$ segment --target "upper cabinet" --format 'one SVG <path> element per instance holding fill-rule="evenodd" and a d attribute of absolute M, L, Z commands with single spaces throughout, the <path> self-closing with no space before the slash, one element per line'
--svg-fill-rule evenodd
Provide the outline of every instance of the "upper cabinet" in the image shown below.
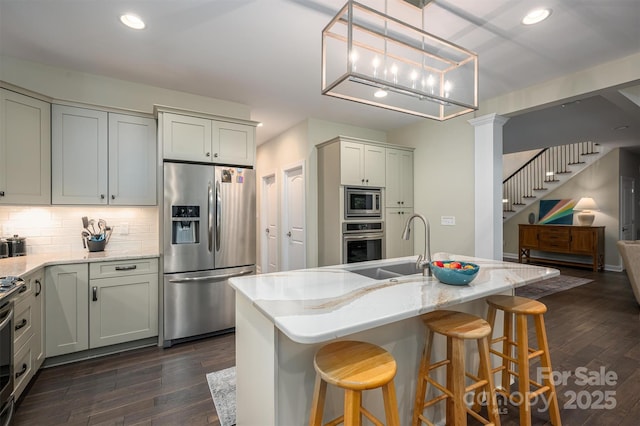
<path fill-rule="evenodd" d="M 0 89 L 0 204 L 51 204 L 51 145 L 50 104 L 43 101 L 4 89 Z"/>
<path fill-rule="evenodd" d="M 340 141 L 340 173 L 342 185 L 358 186 L 385 187 L 385 147 L 377 145 L 348 141 Z"/>
<path fill-rule="evenodd" d="M 413 153 L 411 150 L 388 148 L 386 150 L 386 188 L 385 203 L 386 207 L 394 207 L 398 208 L 413 207 L 413 194 L 414 190 L 413 177 Z"/>
<path fill-rule="evenodd" d="M 156 186 L 157 168 L 156 121 L 150 118 L 109 113 L 109 171 L 108 175 L 109 183 L 109 205 L 156 205 Z"/>
<path fill-rule="evenodd" d="M 255 124 L 239 120 L 227 121 L 166 112 L 162 112 L 162 136 L 163 158 L 175 160 L 205 162 L 233 165 L 253 166 L 255 159 Z"/>
<path fill-rule="evenodd" d="M 52 204 L 101 204 L 124 205 L 156 205 L 156 125 L 154 119 L 106 112 L 98 110 L 58 105 L 52 106 Z"/>

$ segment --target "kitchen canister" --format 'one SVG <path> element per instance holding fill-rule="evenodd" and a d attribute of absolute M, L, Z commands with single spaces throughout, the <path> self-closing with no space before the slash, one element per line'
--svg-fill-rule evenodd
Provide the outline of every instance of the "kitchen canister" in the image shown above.
<path fill-rule="evenodd" d="M 19 235 L 14 235 L 14 236 L 6 239 L 8 246 L 8 257 L 26 256 L 26 238 L 17 236 Z"/>
<path fill-rule="evenodd" d="M 0 258 L 7 258 L 9 255 L 8 250 L 8 244 L 6 240 L 4 239 L 0 239 Z"/>

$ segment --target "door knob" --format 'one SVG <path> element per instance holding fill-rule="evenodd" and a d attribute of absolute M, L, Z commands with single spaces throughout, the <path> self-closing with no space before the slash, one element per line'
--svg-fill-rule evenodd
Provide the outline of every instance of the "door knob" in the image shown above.
<path fill-rule="evenodd" d="M 288 231 L 286 235 L 289 237 L 293 236 L 292 235 L 291 231 L 289 231 L 289 233 Z"/>

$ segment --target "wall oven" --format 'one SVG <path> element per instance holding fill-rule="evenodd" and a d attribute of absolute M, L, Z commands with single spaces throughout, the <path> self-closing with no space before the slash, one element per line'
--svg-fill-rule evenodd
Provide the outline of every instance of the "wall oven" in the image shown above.
<path fill-rule="evenodd" d="M 370 219 L 382 219 L 382 211 L 381 188 L 367 188 L 345 187 L 344 215 L 345 219 L 361 219 L 365 218 Z"/>
<path fill-rule="evenodd" d="M 365 261 L 378 260 L 385 258 L 384 222 L 365 222 L 361 223 L 355 222 L 345 222 L 343 225 L 343 263 L 353 263 Z"/>
<path fill-rule="evenodd" d="M 4 426 L 11 423 L 11 419 L 13 415 L 13 398 L 11 395 L 13 391 L 13 342 L 14 338 L 13 331 L 14 327 L 13 322 L 13 302 L 5 299 L 0 301 L 0 425 Z"/>

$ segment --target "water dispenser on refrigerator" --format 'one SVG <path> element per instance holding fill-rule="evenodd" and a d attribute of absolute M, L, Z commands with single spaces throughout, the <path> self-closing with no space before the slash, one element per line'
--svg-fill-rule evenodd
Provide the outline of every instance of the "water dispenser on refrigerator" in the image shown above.
<path fill-rule="evenodd" d="M 172 212 L 172 244 L 195 244 L 199 243 L 200 211 L 200 206 L 174 206 L 171 206 Z"/>

